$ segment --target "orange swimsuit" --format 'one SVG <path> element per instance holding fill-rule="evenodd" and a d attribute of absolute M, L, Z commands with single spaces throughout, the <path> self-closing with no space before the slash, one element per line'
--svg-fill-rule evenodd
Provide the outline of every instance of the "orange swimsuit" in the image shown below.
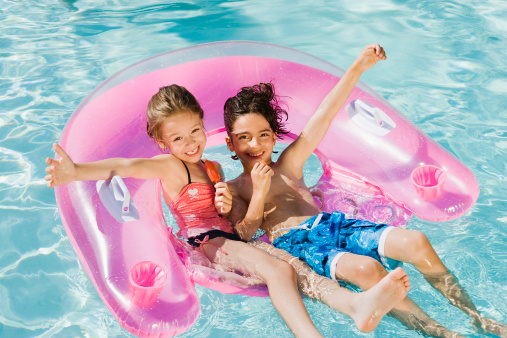
<path fill-rule="evenodd" d="M 233 228 L 228 218 L 219 217 L 214 204 L 215 190 L 213 184 L 195 182 L 191 182 L 190 174 L 184 162 L 188 175 L 188 184 L 183 188 L 175 199 L 170 203 L 169 208 L 175 219 L 180 229 L 177 235 L 186 238 L 195 237 L 201 234 L 214 230 L 219 230 L 224 232 L 233 234 Z"/>

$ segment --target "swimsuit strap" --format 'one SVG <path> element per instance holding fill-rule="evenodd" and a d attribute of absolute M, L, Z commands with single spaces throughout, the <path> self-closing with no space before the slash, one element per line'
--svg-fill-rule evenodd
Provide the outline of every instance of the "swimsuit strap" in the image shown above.
<path fill-rule="evenodd" d="M 191 178 L 189 170 L 184 161 L 182 160 L 183 165 L 184 165 L 187 172 L 188 180 L 188 184 L 192 183 L 191 182 Z M 205 161 L 201 160 L 202 163 L 205 163 L 203 162 Z"/>
<path fill-rule="evenodd" d="M 189 170 L 184 161 L 182 161 L 183 165 L 184 165 L 187 172 L 188 178 L 188 184 L 192 183 L 191 182 L 191 178 Z"/>
<path fill-rule="evenodd" d="M 209 241 L 209 235 L 206 235 L 203 240 L 203 241 L 198 240 L 200 239 L 195 239 L 195 243 L 200 244 L 199 248 L 200 248 L 201 253 L 204 254 L 203 249 L 203 245 L 207 244 L 211 244 L 216 246 L 218 249 L 220 251 L 226 255 L 228 255 L 228 253 L 227 253 L 220 248 L 216 243 L 212 242 Z"/>

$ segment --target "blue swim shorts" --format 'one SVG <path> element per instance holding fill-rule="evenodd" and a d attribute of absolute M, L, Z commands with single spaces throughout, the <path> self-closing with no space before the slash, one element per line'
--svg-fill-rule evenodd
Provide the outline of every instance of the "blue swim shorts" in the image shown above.
<path fill-rule="evenodd" d="M 288 233 L 277 238 L 273 243 L 275 247 L 286 250 L 294 256 L 308 263 L 314 271 L 335 280 L 336 264 L 343 254 L 350 253 L 372 257 L 389 269 L 393 269 L 401 263 L 384 256 L 384 246 L 387 235 L 394 227 L 384 224 L 376 224 L 368 221 L 353 219 L 346 219 L 343 213 L 336 211 L 332 213 L 322 212 L 300 224 Z"/>

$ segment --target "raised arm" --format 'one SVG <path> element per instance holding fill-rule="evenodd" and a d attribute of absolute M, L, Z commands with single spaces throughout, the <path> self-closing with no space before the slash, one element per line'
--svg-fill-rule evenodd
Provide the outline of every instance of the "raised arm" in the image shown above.
<path fill-rule="evenodd" d="M 348 69 L 340 80 L 331 91 L 327 94 L 314 114 L 308 121 L 298 139 L 291 144 L 284 152 L 281 157 L 285 163 L 289 163 L 296 172 L 302 172 L 303 165 L 322 140 L 326 133 L 333 119 L 343 106 L 349 97 L 363 72 L 364 72 L 381 60 L 385 60 L 386 56 L 383 48 L 377 44 L 367 45 L 354 62 Z"/>
<path fill-rule="evenodd" d="M 273 171 L 269 166 L 264 163 L 256 163 L 250 174 L 252 181 L 252 195 L 249 204 L 240 196 L 239 189 L 237 185 L 230 185 L 232 197 L 232 210 L 230 216 L 235 231 L 240 238 L 247 241 L 251 240 L 264 221 L 264 206 L 266 197 L 270 187 Z"/>
<path fill-rule="evenodd" d="M 118 175 L 122 177 L 130 177 L 146 179 L 161 178 L 170 171 L 170 162 L 170 155 L 161 155 L 146 159 L 140 158 L 136 159 L 118 158 L 107 159 L 94 162 L 84 163 L 74 163 L 72 160 L 59 145 L 55 143 L 52 147 L 61 158 L 57 160 L 48 157 L 45 162 L 48 166 L 45 170 L 48 175 L 44 176 L 49 188 L 56 186 L 64 185 L 74 181 L 80 181 L 110 179 L 114 176 Z"/>

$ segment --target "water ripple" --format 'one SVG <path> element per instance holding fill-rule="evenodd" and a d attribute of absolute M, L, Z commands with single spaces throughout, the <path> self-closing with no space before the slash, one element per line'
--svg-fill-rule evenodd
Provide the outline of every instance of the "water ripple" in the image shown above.
<path fill-rule="evenodd" d="M 428 134 L 454 154 L 472 170 L 481 185 L 481 194 L 474 208 L 458 220 L 437 224 L 413 218 L 410 228 L 425 232 L 446 264 L 452 268 L 487 315 L 505 322 L 507 317 L 506 261 L 507 205 L 506 163 L 507 153 L 507 70 L 504 63 L 507 58 L 507 3 L 500 0 L 477 1 L 383 0 L 372 2 L 318 0 L 302 2 L 283 0 L 268 3 L 259 0 L 239 1 L 205 1 L 197 2 L 65 0 L 54 2 L 4 0 L 0 19 L 0 211 L 0 336 L 129 336 L 106 309 L 80 265 L 60 223 L 53 191 L 44 187 L 44 158 L 53 154 L 51 144 L 59 138 L 68 119 L 81 100 L 106 78 L 130 64 L 167 51 L 200 43 L 232 39 L 264 41 L 299 49 L 325 59 L 344 68 L 349 66 L 365 43 L 379 42 L 387 48 L 388 59 L 364 75 L 363 79 Z M 234 336 L 238 334 L 265 337 L 275 335 L 286 337 L 291 335 L 267 300 L 224 295 L 198 287 L 203 312 L 198 321 L 184 336 Z M 408 267 L 413 287 L 410 295 L 430 314 L 449 327 L 467 335 L 474 336 L 464 315 L 447 304 L 413 269 Z M 360 336 L 346 316 L 334 313 L 320 303 L 304 300 L 313 319 L 325 335 Z M 376 333 L 380 336 L 417 337 L 416 333 L 405 330 L 395 319 L 384 319 Z M 237 168 L 225 167 L 229 179 L 237 175 Z M 226 151 L 217 158 L 226 159 L 229 155 Z"/>

